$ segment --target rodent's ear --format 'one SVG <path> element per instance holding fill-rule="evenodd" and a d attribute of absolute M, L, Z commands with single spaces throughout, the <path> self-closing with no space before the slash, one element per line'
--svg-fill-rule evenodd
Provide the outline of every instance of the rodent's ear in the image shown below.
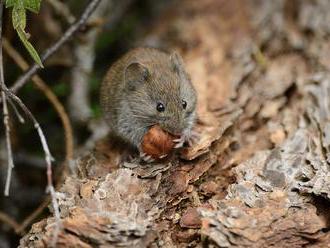
<path fill-rule="evenodd" d="M 135 87 L 144 82 L 147 80 L 150 74 L 148 69 L 145 66 L 138 62 L 133 62 L 127 66 L 125 70 L 124 77 L 125 83 L 127 83 L 130 89 L 134 90 L 136 88 Z"/>
<path fill-rule="evenodd" d="M 176 52 L 174 52 L 170 55 L 170 59 L 173 67 L 173 70 L 181 76 L 183 76 L 185 73 L 183 60 L 181 56 Z"/>

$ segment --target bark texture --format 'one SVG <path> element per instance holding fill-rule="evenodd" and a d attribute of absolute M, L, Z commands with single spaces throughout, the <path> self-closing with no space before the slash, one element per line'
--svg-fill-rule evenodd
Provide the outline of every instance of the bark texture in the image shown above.
<path fill-rule="evenodd" d="M 198 1 L 185 0 L 159 18 L 154 28 L 142 43 L 179 50 L 183 56 L 189 72 L 198 92 L 198 124 L 196 128 L 200 134 L 200 140 L 192 147 L 183 151 L 165 163 L 152 166 L 145 166 L 120 162 L 121 150 L 109 143 L 107 139 L 99 141 L 94 150 L 76 161 L 76 173 L 66 178 L 58 193 L 63 227 L 57 241 L 60 247 L 203 247 L 330 247 L 330 146 L 330 2 L 326 0 L 274 1 L 251 0 L 231 1 L 210 0 Z M 52 236 L 54 217 L 49 217 L 33 225 L 31 230 L 21 241 L 21 247 L 46 247 Z"/>

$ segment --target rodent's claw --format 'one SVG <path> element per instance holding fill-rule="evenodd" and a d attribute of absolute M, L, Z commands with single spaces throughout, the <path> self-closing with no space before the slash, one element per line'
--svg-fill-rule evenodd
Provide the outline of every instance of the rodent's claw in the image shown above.
<path fill-rule="evenodd" d="M 154 162 L 155 161 L 151 156 L 146 154 L 147 153 L 141 152 L 140 153 L 140 157 L 143 161 L 148 162 Z"/>
<path fill-rule="evenodd" d="M 150 163 L 155 161 L 155 159 L 154 159 L 149 155 L 145 158 L 145 162 L 146 162 Z"/>
<path fill-rule="evenodd" d="M 178 148 L 182 147 L 185 141 L 185 139 L 183 136 L 177 139 L 174 139 L 173 142 L 176 143 L 174 147 L 174 148 Z"/>
<path fill-rule="evenodd" d="M 130 162 L 134 160 L 135 159 L 133 155 L 130 154 L 130 156 L 129 154 L 127 160 Z"/>
<path fill-rule="evenodd" d="M 168 156 L 168 154 L 164 154 L 160 156 L 159 159 L 162 159 Z"/>
<path fill-rule="evenodd" d="M 173 147 L 176 148 L 181 148 L 183 146 L 184 142 L 185 141 L 178 143 Z"/>

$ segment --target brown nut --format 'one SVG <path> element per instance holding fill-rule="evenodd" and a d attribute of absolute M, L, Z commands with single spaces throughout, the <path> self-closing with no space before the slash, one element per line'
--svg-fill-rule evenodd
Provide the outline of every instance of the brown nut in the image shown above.
<path fill-rule="evenodd" d="M 175 139 L 178 137 L 172 135 L 165 131 L 161 129 L 162 128 L 158 125 L 154 125 L 156 126 L 151 127 L 149 131 L 147 132 L 143 138 L 141 146 L 144 153 L 151 156 L 154 159 L 160 159 L 168 155 L 174 147 L 175 143 L 174 144 L 173 139 Z"/>

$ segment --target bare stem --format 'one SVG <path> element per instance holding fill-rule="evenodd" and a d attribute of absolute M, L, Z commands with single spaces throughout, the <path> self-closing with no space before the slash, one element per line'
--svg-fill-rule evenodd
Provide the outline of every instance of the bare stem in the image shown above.
<path fill-rule="evenodd" d="M 85 9 L 78 21 L 77 21 L 71 26 L 69 28 L 58 41 L 45 51 L 41 56 L 41 61 L 43 62 L 56 52 L 58 49 L 74 35 L 74 33 L 78 31 L 80 27 L 84 25 L 88 19 L 100 2 L 102 0 L 91 0 L 87 7 Z M 14 84 L 11 88 L 12 91 L 15 92 L 27 83 L 30 78 L 40 69 L 39 65 L 35 63 L 35 64 L 30 67 Z"/>
<path fill-rule="evenodd" d="M 17 233 L 22 235 L 25 234 L 25 229 L 29 226 L 30 226 L 33 221 L 38 217 L 49 204 L 51 199 L 50 198 L 48 195 L 43 201 L 30 215 L 25 218 L 21 224 L 19 224 L 16 230 L 16 234 Z"/>
<path fill-rule="evenodd" d="M 7 196 L 9 195 L 9 191 L 11 179 L 12 170 L 14 166 L 10 136 L 9 111 L 8 113 L 8 110 L 7 99 L 6 95 L 4 91 L 1 91 L 1 97 L 3 105 L 3 116 L 4 114 L 3 120 L 5 128 L 6 143 L 7 157 L 8 162 L 7 173 L 6 181 L 5 186 L 4 195 Z M 3 7 L 3 0 L 0 0 L 0 80 L 1 88 L 5 88 L 3 65 L 2 43 L 2 29 Z"/>
<path fill-rule="evenodd" d="M 15 105 L 12 101 L 11 99 L 7 99 L 9 103 L 13 109 L 20 123 L 23 124 L 25 123 L 25 120 L 24 119 L 17 109 Z"/>
<path fill-rule="evenodd" d="M 4 86 L 0 89 L 4 92 L 8 98 L 12 99 L 23 111 L 27 116 L 33 123 L 34 127 L 37 131 L 45 154 L 45 158 L 47 166 L 47 189 L 51 195 L 52 203 L 54 211 L 55 221 L 56 226 L 53 234 L 52 247 L 55 246 L 55 245 L 60 228 L 61 225 L 59 209 L 58 203 L 56 197 L 56 193 L 53 185 L 52 176 L 52 167 L 51 163 L 53 159 L 53 158 L 49 150 L 49 148 L 44 134 L 40 126 L 40 125 L 34 116 L 26 106 L 21 100 L 19 97 L 18 97 Z"/>
<path fill-rule="evenodd" d="M 12 218 L 8 215 L 7 214 L 0 211 L 0 222 L 6 223 L 9 226 L 14 229 L 17 234 L 16 230 L 20 227 L 18 223 Z"/>

